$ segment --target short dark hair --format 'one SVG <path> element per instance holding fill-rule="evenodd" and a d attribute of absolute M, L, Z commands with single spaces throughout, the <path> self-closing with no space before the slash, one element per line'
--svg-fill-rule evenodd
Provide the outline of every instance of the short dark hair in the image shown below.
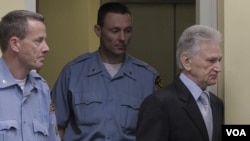
<path fill-rule="evenodd" d="M 129 9 L 125 4 L 117 2 L 107 2 L 109 3 L 105 3 L 99 8 L 98 12 L 97 23 L 100 27 L 103 27 L 104 23 L 105 15 L 106 17 L 107 13 L 111 13 L 109 12 L 113 13 L 128 14 L 132 16 L 132 14 Z"/>
<path fill-rule="evenodd" d="M 31 11 L 25 10 L 15 10 L 6 14 L 2 19 L 0 23 L 0 41 L 1 51 L 4 52 L 7 50 L 8 44 L 9 39 L 13 36 L 16 36 L 21 39 L 25 38 L 26 35 L 28 30 L 28 19 L 30 19 L 40 21 L 43 23 L 44 23 L 44 17 L 40 14 Z"/>

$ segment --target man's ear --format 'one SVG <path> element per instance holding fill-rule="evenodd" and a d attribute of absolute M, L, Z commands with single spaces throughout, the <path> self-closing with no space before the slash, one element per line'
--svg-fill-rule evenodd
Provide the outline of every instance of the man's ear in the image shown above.
<path fill-rule="evenodd" d="M 185 70 L 190 71 L 191 69 L 191 60 L 189 56 L 188 57 L 187 53 L 182 53 L 181 56 L 181 62 Z"/>
<path fill-rule="evenodd" d="M 12 36 L 9 40 L 9 45 L 12 51 L 17 52 L 19 52 L 20 43 L 20 39 L 17 37 L 16 36 Z"/>
<path fill-rule="evenodd" d="M 101 27 L 100 26 L 96 24 L 94 27 L 94 30 L 96 34 L 100 39 L 101 36 Z"/>

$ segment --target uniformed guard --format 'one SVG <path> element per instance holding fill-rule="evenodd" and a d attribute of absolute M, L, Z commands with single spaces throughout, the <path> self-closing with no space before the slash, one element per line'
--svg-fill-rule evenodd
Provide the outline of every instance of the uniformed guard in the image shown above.
<path fill-rule="evenodd" d="M 156 90 L 156 85 L 161 84 L 157 81 L 158 72 L 151 66 L 143 61 L 136 58 L 130 55 L 126 52 L 133 30 L 132 19 L 132 15 L 128 8 L 123 4 L 114 2 L 110 2 L 101 6 L 98 12 L 98 18 L 97 23 L 94 27 L 96 35 L 100 38 L 100 46 L 95 52 L 83 54 L 66 64 L 60 74 L 52 90 L 52 99 L 56 109 L 56 115 L 59 128 L 59 132 L 65 141 L 124 141 L 136 141 L 135 136 L 138 112 L 141 103 L 144 98 Z"/>
<path fill-rule="evenodd" d="M 2 57 L 0 57 L 0 141 L 59 141 L 60 139 L 55 130 L 56 123 L 56 119 L 54 114 L 50 112 L 50 90 L 47 83 L 36 71 L 42 68 L 45 58 L 45 54 L 50 50 L 46 42 L 46 29 L 43 16 L 37 13 L 25 10 L 14 10 L 6 14 L 2 19 L 0 23 L 0 45 L 2 53 Z"/>

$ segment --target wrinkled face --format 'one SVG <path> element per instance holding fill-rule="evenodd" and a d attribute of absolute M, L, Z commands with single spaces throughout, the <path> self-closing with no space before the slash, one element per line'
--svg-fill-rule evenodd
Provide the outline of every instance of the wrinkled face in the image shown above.
<path fill-rule="evenodd" d="M 124 56 L 125 53 L 129 43 L 132 33 L 132 17 L 128 14 L 109 13 L 105 16 L 103 28 L 98 25 L 95 26 L 95 31 L 97 35 L 100 39 L 101 44 L 100 46 L 101 52 L 105 54 L 107 56 Z"/>
<path fill-rule="evenodd" d="M 208 86 L 216 84 L 217 80 L 218 74 L 221 70 L 221 65 L 220 63 L 222 59 L 222 55 L 221 50 L 218 44 L 210 41 L 202 41 L 201 44 L 200 50 L 198 53 L 191 57 L 185 57 L 185 55 L 182 55 L 182 61 L 185 65 L 184 64 L 185 71 L 184 69 L 185 74 L 197 84 L 202 88 L 200 89 L 204 89 Z"/>
<path fill-rule="evenodd" d="M 49 48 L 45 40 L 47 36 L 46 33 L 46 29 L 44 23 L 43 23 L 39 21 L 32 20 L 28 20 L 29 25 L 28 32 L 26 36 L 23 40 L 19 40 L 18 43 L 18 56 L 21 64 L 24 64 L 27 69 L 39 69 L 43 66 L 45 58 L 45 54 L 49 51 Z"/>

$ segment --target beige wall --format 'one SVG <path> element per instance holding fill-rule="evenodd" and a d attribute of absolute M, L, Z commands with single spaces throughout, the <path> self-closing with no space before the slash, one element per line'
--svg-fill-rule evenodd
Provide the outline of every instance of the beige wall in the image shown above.
<path fill-rule="evenodd" d="M 7 13 L 8 12 L 14 9 L 25 9 L 25 0 L 0 0 L 0 15 L 1 17 Z"/>
<path fill-rule="evenodd" d="M 2 19 L 2 16 L 6 14 L 8 12 L 14 9 L 20 8 L 24 8 L 25 7 L 25 3 L 23 2 L 26 0 L 17 0 L 19 1 L 13 0 L 0 0 L 0 16 Z M 0 56 L 2 55 L 0 50 Z"/>
<path fill-rule="evenodd" d="M 238 1 L 232 0 L 224 0 L 224 61 L 224 88 L 225 95 L 224 93 L 225 109 L 225 122 L 228 124 L 250 124 L 250 101 L 249 103 L 250 97 L 250 90 L 249 92 L 250 84 L 250 49 L 250 20 L 249 16 L 250 8 L 249 10 L 250 0 L 242 0 Z"/>
<path fill-rule="evenodd" d="M 35 9 L 35 0 L 0 0 L 0 17 L 3 18 L 1 17 L 10 11 L 16 9 L 25 9 L 34 11 Z M 1 55 L 1 50 L 0 52 L 0 57 Z"/>
<path fill-rule="evenodd" d="M 46 62 L 42 69 L 38 72 L 48 81 L 48 83 L 51 89 L 55 82 L 55 81 L 61 70 L 64 65 L 71 60 L 81 54 L 90 51 L 97 49 L 99 41 L 94 32 L 94 24 L 96 24 L 97 11 L 100 4 L 100 0 L 82 0 L 76 1 L 62 0 L 58 1 L 50 0 L 43 0 L 38 2 L 38 12 L 44 15 L 47 29 L 47 42 L 50 48 L 50 51 L 46 57 Z"/>

